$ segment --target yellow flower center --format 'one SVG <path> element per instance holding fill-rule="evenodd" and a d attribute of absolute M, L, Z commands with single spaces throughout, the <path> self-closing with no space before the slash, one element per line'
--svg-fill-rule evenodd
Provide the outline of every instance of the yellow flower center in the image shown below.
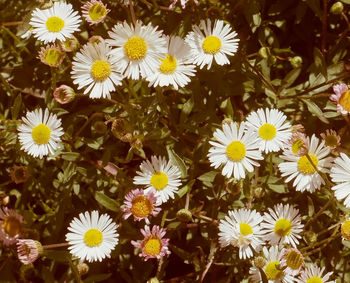
<path fill-rule="evenodd" d="M 132 214 L 136 216 L 137 217 L 144 217 L 148 215 L 152 212 L 153 206 L 149 199 L 147 197 L 143 196 L 136 196 L 132 201 L 132 205 L 131 210 Z"/>
<path fill-rule="evenodd" d="M 102 232 L 96 229 L 90 229 L 85 233 L 84 238 L 84 240 L 85 244 L 89 247 L 94 247 L 98 246 L 102 243 L 103 239 L 103 235 Z"/>
<path fill-rule="evenodd" d="M 61 19 L 61 18 L 53 16 L 47 19 L 46 24 L 47 29 L 51 32 L 60 32 L 63 28 L 65 24 L 64 20 Z"/>
<path fill-rule="evenodd" d="M 265 268 L 265 272 L 267 279 L 271 280 L 275 280 L 280 279 L 283 275 L 283 271 L 278 269 L 277 267 L 280 266 L 280 262 L 276 261 L 275 261 L 268 263 L 266 267 Z"/>
<path fill-rule="evenodd" d="M 130 37 L 124 45 L 124 52 L 127 57 L 131 60 L 138 60 L 142 59 L 146 56 L 147 50 L 147 44 L 145 40 L 139 37 Z"/>
<path fill-rule="evenodd" d="M 313 165 L 312 164 L 314 164 L 317 169 L 318 163 L 318 158 L 315 156 L 311 154 L 309 154 L 310 160 L 311 158 L 312 163 L 309 160 L 306 155 L 303 156 L 299 158 L 297 165 L 299 171 L 304 174 L 307 175 L 312 174 L 316 171 Z"/>
<path fill-rule="evenodd" d="M 246 151 L 245 146 L 242 142 L 238 141 L 233 141 L 227 146 L 226 150 L 226 154 L 229 159 L 233 161 L 238 161 L 242 160 L 245 156 Z"/>
<path fill-rule="evenodd" d="M 274 228 L 274 232 L 279 236 L 282 237 L 290 234 L 292 226 L 291 222 L 287 219 L 279 219 L 276 223 Z"/>
<path fill-rule="evenodd" d="M 341 233 L 344 238 L 348 240 L 350 240 L 350 220 L 348 220 L 344 222 L 341 227 Z"/>
<path fill-rule="evenodd" d="M 91 75 L 94 79 L 96 81 L 103 81 L 107 79 L 111 73 L 111 67 L 109 62 L 104 60 L 97 60 L 92 64 L 91 71 Z"/>
<path fill-rule="evenodd" d="M 150 183 L 156 190 L 162 190 L 167 186 L 168 182 L 168 178 L 166 174 L 162 172 L 159 171 L 154 173 L 151 178 Z"/>
<path fill-rule="evenodd" d="M 202 44 L 202 47 L 205 53 L 214 55 L 215 54 L 221 49 L 221 41 L 218 37 L 214 36 L 207 36 L 204 40 Z"/>
<path fill-rule="evenodd" d="M 90 8 L 88 12 L 90 17 L 92 21 L 98 21 L 102 19 L 107 13 L 107 12 L 106 8 L 102 5 L 98 3 L 97 3 L 90 7 Z"/>
<path fill-rule="evenodd" d="M 344 110 L 349 111 L 350 111 L 350 90 L 347 91 L 343 93 L 342 94 L 339 100 L 339 104 L 341 105 Z"/>
<path fill-rule="evenodd" d="M 298 154 L 300 150 L 304 147 L 304 143 L 302 139 L 299 139 L 293 142 L 295 143 L 292 144 L 292 148 L 291 149 L 294 154 Z"/>
<path fill-rule="evenodd" d="M 246 236 L 253 233 L 252 227 L 249 224 L 245 223 L 240 223 L 240 233 L 245 236 Z"/>
<path fill-rule="evenodd" d="M 52 67 L 56 67 L 61 61 L 63 56 L 64 58 L 65 54 L 56 48 L 50 48 L 46 50 L 45 53 L 44 59 L 47 64 Z"/>
<path fill-rule="evenodd" d="M 175 57 L 171 55 L 167 54 L 165 59 L 160 59 L 160 60 L 162 63 L 159 68 L 160 72 L 164 74 L 173 74 L 175 71 L 177 67 L 177 61 Z"/>
<path fill-rule="evenodd" d="M 327 135 L 325 139 L 325 145 L 331 147 L 336 147 L 338 143 L 338 139 L 337 136 L 333 135 Z"/>
<path fill-rule="evenodd" d="M 21 223 L 16 217 L 12 216 L 9 216 L 5 218 L 3 223 L 2 225 L 5 232 L 11 237 L 13 237 L 19 234 L 21 230 Z"/>
<path fill-rule="evenodd" d="M 294 270 L 295 270 L 299 269 L 302 265 L 304 261 L 303 256 L 298 252 L 294 250 L 290 250 L 286 255 L 286 262 L 287 266 Z"/>
<path fill-rule="evenodd" d="M 259 129 L 259 135 L 262 139 L 266 140 L 270 140 L 274 138 L 276 135 L 276 127 L 274 125 L 266 123 L 267 124 L 262 125 Z"/>
<path fill-rule="evenodd" d="M 311 277 L 305 282 L 308 283 L 323 283 L 322 279 L 319 277 Z"/>
<path fill-rule="evenodd" d="M 161 239 L 152 237 L 148 239 L 144 245 L 144 249 L 143 252 L 150 255 L 154 256 L 159 254 L 161 251 L 162 245 L 160 240 Z"/>
<path fill-rule="evenodd" d="M 33 128 L 32 133 L 32 137 L 35 143 L 38 144 L 47 144 L 49 141 L 51 135 L 51 131 L 49 127 L 47 125 L 43 124 L 40 124 Z"/>

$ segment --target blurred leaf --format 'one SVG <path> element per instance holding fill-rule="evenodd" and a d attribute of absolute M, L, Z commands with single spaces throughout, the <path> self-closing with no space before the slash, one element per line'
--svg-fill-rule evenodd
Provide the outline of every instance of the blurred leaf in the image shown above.
<path fill-rule="evenodd" d="M 117 202 L 106 195 L 103 192 L 97 191 L 95 193 L 95 198 L 97 202 L 106 208 L 115 212 L 119 212 L 120 208 Z"/>
<path fill-rule="evenodd" d="M 20 94 L 18 94 L 15 99 L 13 106 L 11 108 L 12 119 L 15 120 L 17 119 L 18 115 L 19 112 L 21 107 L 22 101 L 22 95 Z"/>
<path fill-rule="evenodd" d="M 187 168 L 184 162 L 174 151 L 174 150 L 169 147 L 167 147 L 167 148 L 169 159 L 173 165 L 177 167 L 180 171 L 183 179 L 184 178 L 187 177 Z"/>
<path fill-rule="evenodd" d="M 310 112 L 315 115 L 323 122 L 328 124 L 329 122 L 325 117 L 323 114 L 322 110 L 316 105 L 313 101 L 305 99 L 301 99 L 307 106 Z"/>

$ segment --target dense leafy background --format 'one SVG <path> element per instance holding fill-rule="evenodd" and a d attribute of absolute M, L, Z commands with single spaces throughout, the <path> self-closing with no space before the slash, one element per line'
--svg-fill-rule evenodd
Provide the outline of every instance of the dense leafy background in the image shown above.
<path fill-rule="evenodd" d="M 207 155 L 212 134 L 226 117 L 240 122 L 248 113 L 261 107 L 276 107 L 285 112 L 291 122 L 304 124 L 308 135 L 318 134 L 326 129 L 333 128 L 342 134 L 342 151 L 349 152 L 348 127 L 329 99 L 332 84 L 341 81 L 347 82 L 348 72 L 349 26 L 346 22 L 350 1 L 344 0 L 344 16 L 328 13 L 333 1 L 309 0 L 200 0 L 197 7 L 191 0 L 183 11 L 178 3 L 174 10 L 166 9 L 171 2 L 167 0 L 134 0 L 135 16 L 145 23 L 151 22 L 168 34 L 184 36 L 202 19 L 223 19 L 237 31 L 240 39 L 239 52 L 231 59 L 231 64 L 223 67 L 215 65 L 209 70 L 199 70 L 187 88 L 176 91 L 171 88 L 149 88 L 147 82 L 124 79 L 123 84 L 112 96 L 112 100 L 104 99 L 92 100 L 80 94 L 72 103 L 62 106 L 53 99 L 53 90 L 63 83 L 74 87 L 70 76 L 72 53 L 57 70 L 42 64 L 36 57 L 42 43 L 33 39 L 23 40 L 20 36 L 28 27 L 29 15 L 34 8 L 41 6 L 40 1 L 0 1 L 0 191 L 11 198 L 8 206 L 18 210 L 26 218 L 24 236 L 39 240 L 44 244 L 64 242 L 68 223 L 81 212 L 94 209 L 109 213 L 119 225 L 120 241 L 110 258 L 101 263 L 90 264 L 90 272 L 81 278 L 86 282 L 143 282 L 155 276 L 166 282 L 197 282 L 205 273 L 207 263 L 211 263 L 205 278 L 205 282 L 239 282 L 247 278 L 251 261 L 238 259 L 238 250 L 233 248 L 218 249 L 215 220 L 222 218 L 229 209 L 247 206 L 262 212 L 279 202 L 291 203 L 299 208 L 305 224 L 328 200 L 332 194 L 326 187 L 312 194 L 296 192 L 292 185 L 284 183 L 277 168 L 279 154 L 269 154 L 255 172 L 239 183 L 227 180 L 209 166 Z M 120 206 L 126 193 L 135 187 L 132 180 L 141 161 L 153 154 L 167 156 L 181 167 L 183 186 L 175 200 L 162 206 L 163 211 L 151 222 L 168 228 L 172 254 L 161 263 L 151 260 L 145 264 L 129 242 L 141 238 L 139 230 L 144 224 L 121 220 Z M 30 268 L 24 268 L 17 259 L 14 247 L 0 249 L 0 281 L 64 282 L 81 280 L 76 268 L 76 263 L 64 249 L 50 250 Z M 62 119 L 64 128 L 63 147 L 55 156 L 41 160 L 32 158 L 20 150 L 16 129 L 25 113 L 38 107 L 47 107 Z M 349 250 L 338 236 L 330 242 L 313 253 L 306 260 L 324 266 L 343 282 L 349 282 Z M 347 210 L 334 199 L 327 208 L 307 229 L 300 247 L 310 247 L 332 235 L 334 229 L 324 230 L 345 219 Z M 129 10 L 114 0 L 105 2 L 111 10 L 105 22 L 93 27 L 84 22 L 76 35 L 82 46 L 93 34 L 108 38 L 107 32 L 119 21 L 131 21 Z M 29 166 L 30 178 L 26 183 L 17 185 L 10 180 L 9 173 L 14 164 Z M 186 197 L 194 220 L 187 224 L 176 219 L 176 212 L 185 207 Z M 103 168 L 110 161 L 119 168 L 116 177 L 109 175 Z M 85 1 L 69 1 L 77 11 Z"/>

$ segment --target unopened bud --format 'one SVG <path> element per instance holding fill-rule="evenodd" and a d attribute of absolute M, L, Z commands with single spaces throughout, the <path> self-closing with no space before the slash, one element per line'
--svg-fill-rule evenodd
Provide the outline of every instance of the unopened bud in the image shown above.
<path fill-rule="evenodd" d="M 184 222 L 188 222 L 192 221 L 192 213 L 187 209 L 181 209 L 177 212 L 176 216 L 179 221 Z"/>
<path fill-rule="evenodd" d="M 333 14 L 338 15 L 342 13 L 344 8 L 343 3 L 338 1 L 338 2 L 335 3 L 331 6 L 330 11 Z"/>
<path fill-rule="evenodd" d="M 309 244 L 315 243 L 317 241 L 317 237 L 316 233 L 315 233 L 312 231 L 306 231 L 304 234 L 305 241 Z"/>
<path fill-rule="evenodd" d="M 154 277 L 150 279 L 146 282 L 149 283 L 159 283 L 159 280 L 155 277 Z"/>
<path fill-rule="evenodd" d="M 262 198 L 265 194 L 265 190 L 261 187 L 257 187 L 253 189 L 253 194 L 254 198 L 258 198 L 256 199 Z"/>
<path fill-rule="evenodd" d="M 84 262 L 80 262 L 77 266 L 78 273 L 81 275 L 83 275 L 87 274 L 89 270 L 89 266 L 85 263 Z"/>
<path fill-rule="evenodd" d="M 260 51 L 258 52 L 260 56 L 264 59 L 267 59 L 269 57 L 270 53 L 270 49 L 267 47 L 262 47 L 258 50 Z"/>
<path fill-rule="evenodd" d="M 303 62 L 302 57 L 298 56 L 294 56 L 290 61 L 291 65 L 295 68 L 297 68 L 301 66 Z"/>
<path fill-rule="evenodd" d="M 254 258 L 254 266 L 256 266 L 258 268 L 263 268 L 265 266 L 266 262 L 265 258 L 261 256 L 258 256 Z"/>
<path fill-rule="evenodd" d="M 72 101 L 74 100 L 75 94 L 74 89 L 66 85 L 61 85 L 60 87 L 56 88 L 53 94 L 54 98 L 58 103 L 62 104 L 66 104 Z"/>
<path fill-rule="evenodd" d="M 66 52 L 72 52 L 77 50 L 80 44 L 77 38 L 73 36 L 72 38 L 67 38 L 64 42 L 60 42 L 60 45 L 62 49 Z"/>

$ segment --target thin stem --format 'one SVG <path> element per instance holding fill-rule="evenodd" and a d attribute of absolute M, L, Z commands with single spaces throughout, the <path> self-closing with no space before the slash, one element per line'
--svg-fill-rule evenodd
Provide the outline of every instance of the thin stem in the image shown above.
<path fill-rule="evenodd" d="M 93 113 L 83 125 L 76 133 L 73 138 L 74 141 L 79 135 L 86 127 L 91 121 L 93 119 L 96 117 L 102 117 L 105 115 L 102 113 L 96 112 L 98 113 Z"/>
<path fill-rule="evenodd" d="M 278 96 L 278 94 L 276 90 L 273 86 L 256 67 L 252 65 L 246 57 L 244 57 L 244 60 L 253 71 L 255 72 L 265 85 L 268 88 L 277 96 Z"/>
<path fill-rule="evenodd" d="M 188 210 L 189 208 L 190 195 L 188 192 L 186 195 L 185 209 Z"/>
<path fill-rule="evenodd" d="M 323 0 L 323 10 L 322 27 L 322 34 L 321 51 L 322 53 L 324 58 L 326 58 L 326 52 L 327 52 L 326 48 L 327 30 L 327 17 L 328 13 L 327 6 L 327 0 Z"/>
<path fill-rule="evenodd" d="M 306 230 L 310 224 L 316 220 L 328 207 L 332 202 L 334 199 L 334 195 L 331 195 L 331 196 L 324 206 L 310 219 L 308 221 L 305 225 L 304 228 Z"/>
<path fill-rule="evenodd" d="M 218 221 L 212 218 L 199 214 L 197 215 L 198 214 L 193 214 L 193 216 L 203 220 L 207 222 L 211 223 L 217 226 L 218 225 Z"/>
<path fill-rule="evenodd" d="M 311 247 L 309 248 L 315 248 L 317 245 L 318 247 L 309 252 L 304 254 L 304 258 L 305 257 L 309 256 L 315 253 L 320 251 L 328 245 L 329 243 L 330 242 L 341 235 L 341 233 L 333 233 L 332 236 L 322 241 L 317 243 L 318 244 Z M 337 228 L 335 231 L 336 232 Z"/>
<path fill-rule="evenodd" d="M 2 22 L 1 25 L 4 26 L 14 26 L 18 25 L 23 24 L 23 21 L 14 21 L 10 22 Z"/>
<path fill-rule="evenodd" d="M 4 26 L 1 26 L 1 27 L 9 36 L 13 38 L 16 43 L 20 42 L 20 41 L 16 35 L 10 30 Z M 31 53 L 28 49 L 28 48 L 24 46 L 23 49 L 23 50 L 29 54 L 31 54 Z"/>
<path fill-rule="evenodd" d="M 44 245 L 42 246 L 44 250 L 57 248 L 64 247 L 68 246 L 70 244 L 66 242 L 64 243 L 52 244 L 48 245 Z"/>

